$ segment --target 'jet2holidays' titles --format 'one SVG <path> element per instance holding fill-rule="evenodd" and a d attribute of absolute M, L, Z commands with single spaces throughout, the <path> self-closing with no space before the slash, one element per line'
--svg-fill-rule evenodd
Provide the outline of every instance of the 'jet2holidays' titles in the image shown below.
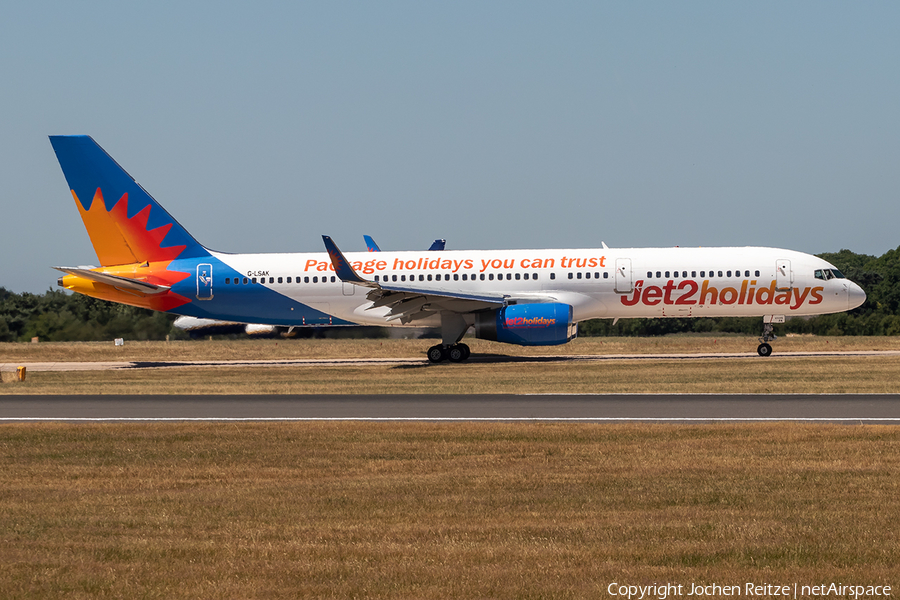
<path fill-rule="evenodd" d="M 710 305 L 715 304 L 730 305 L 734 304 L 743 305 L 776 305 L 789 306 L 790 310 L 796 310 L 805 302 L 811 305 L 819 304 L 823 301 L 822 292 L 824 288 L 820 286 L 782 290 L 776 289 L 776 281 L 772 281 L 767 287 L 757 287 L 757 280 L 742 280 L 740 289 L 731 286 L 719 288 L 708 285 L 710 280 L 704 280 L 701 285 L 695 280 L 683 280 L 677 283 L 670 279 L 662 286 L 651 285 L 645 286 L 645 280 L 636 280 L 633 293 L 619 298 L 624 306 L 633 306 L 639 303 L 653 307 L 661 303 L 665 305 Z M 677 297 L 672 293 L 678 291 Z"/>

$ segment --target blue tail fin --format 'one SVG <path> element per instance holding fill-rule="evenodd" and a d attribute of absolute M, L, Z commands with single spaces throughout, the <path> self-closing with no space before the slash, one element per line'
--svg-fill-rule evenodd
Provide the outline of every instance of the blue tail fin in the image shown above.
<path fill-rule="evenodd" d="M 154 262 L 183 258 L 208 256 L 209 252 L 200 244 L 89 136 L 50 136 L 51 142 L 101 264 L 107 266 L 149 261 Z"/>

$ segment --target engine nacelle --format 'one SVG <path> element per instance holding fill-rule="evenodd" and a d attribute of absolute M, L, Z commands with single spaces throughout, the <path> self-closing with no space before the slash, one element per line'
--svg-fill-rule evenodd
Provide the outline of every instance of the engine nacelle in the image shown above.
<path fill-rule="evenodd" d="M 527 346 L 552 345 L 564 344 L 576 337 L 577 325 L 572 321 L 573 310 L 570 305 L 558 303 L 533 303 L 511 305 L 483 313 L 478 313 L 476 319 L 476 338 Z"/>

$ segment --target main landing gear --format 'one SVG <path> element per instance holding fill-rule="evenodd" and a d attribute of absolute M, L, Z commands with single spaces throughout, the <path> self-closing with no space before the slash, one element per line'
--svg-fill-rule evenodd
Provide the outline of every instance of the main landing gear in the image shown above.
<path fill-rule="evenodd" d="M 772 348 L 768 341 L 775 341 L 777 338 L 773 332 L 774 328 L 772 323 L 764 323 L 764 328 L 762 336 L 759 338 L 760 344 L 757 350 L 759 356 L 764 357 L 770 356 L 772 352 Z"/>
<path fill-rule="evenodd" d="M 445 360 L 456 363 L 466 361 L 470 355 L 470 349 L 466 344 L 458 343 L 452 345 L 446 346 L 439 344 L 428 349 L 427 354 L 428 359 L 433 363 L 439 363 Z"/>

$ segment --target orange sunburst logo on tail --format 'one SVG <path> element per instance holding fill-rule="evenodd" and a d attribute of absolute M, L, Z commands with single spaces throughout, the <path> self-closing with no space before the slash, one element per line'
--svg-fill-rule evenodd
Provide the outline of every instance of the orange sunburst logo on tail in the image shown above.
<path fill-rule="evenodd" d="M 124 193 L 111 209 L 107 209 L 102 192 L 98 187 L 88 210 L 84 209 L 74 189 L 72 193 L 102 268 L 96 270 L 170 288 L 191 275 L 187 272 L 168 270 L 169 265 L 186 249 L 185 245 L 162 247 L 163 241 L 173 225 L 171 222 L 148 230 L 148 222 L 153 204 L 148 204 L 129 219 L 128 214 L 128 192 Z M 170 291 L 153 294 L 143 294 L 118 288 L 104 283 L 92 282 L 78 278 L 72 280 L 70 276 L 63 279 L 70 281 L 69 289 L 95 297 L 155 310 L 167 311 L 190 302 L 189 299 Z"/>
<path fill-rule="evenodd" d="M 102 192 L 98 187 L 89 209 L 85 210 L 73 189 L 72 193 L 101 265 L 106 266 L 121 265 L 149 261 L 154 262 L 175 260 L 185 248 L 185 245 L 166 247 L 161 245 L 166 235 L 172 227 L 172 222 L 148 231 L 147 226 L 152 205 L 148 204 L 139 212 L 130 218 L 128 216 L 128 193 L 124 194 L 111 208 L 107 209 Z"/>

